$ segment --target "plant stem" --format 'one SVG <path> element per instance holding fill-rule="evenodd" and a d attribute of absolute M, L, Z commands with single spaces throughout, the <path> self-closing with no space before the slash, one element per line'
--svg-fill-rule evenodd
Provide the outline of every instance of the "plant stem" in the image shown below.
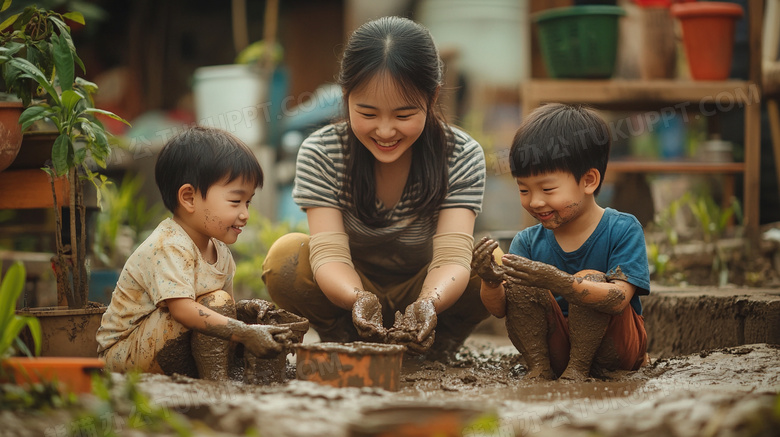
<path fill-rule="evenodd" d="M 50 179 L 52 190 L 54 212 L 55 214 L 55 241 L 56 253 L 53 259 L 56 277 L 58 294 L 57 300 L 58 306 L 70 301 L 70 284 L 68 280 L 69 268 L 65 258 L 66 257 L 61 234 L 62 224 L 61 211 L 58 205 L 55 180 L 55 176 L 51 172 Z"/>
<path fill-rule="evenodd" d="M 78 256 L 75 261 L 74 269 L 79 271 L 80 282 L 79 286 L 74 289 L 77 297 L 78 307 L 82 308 L 86 306 L 88 294 L 88 277 L 86 269 L 86 254 L 87 250 L 86 235 L 86 206 L 84 202 L 83 189 L 83 181 L 78 174 L 78 169 L 76 169 L 76 177 L 74 183 L 76 190 L 76 203 L 78 211 L 80 223 L 80 231 L 78 237 L 78 248 L 79 246 Z"/>

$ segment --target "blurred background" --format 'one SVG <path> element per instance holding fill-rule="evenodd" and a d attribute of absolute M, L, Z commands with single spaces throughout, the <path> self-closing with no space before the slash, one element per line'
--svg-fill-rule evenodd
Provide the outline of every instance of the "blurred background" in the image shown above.
<path fill-rule="evenodd" d="M 649 26 L 642 18 L 648 1 L 502 0 L 238 0 L 226 1 L 190 0 L 78 1 L 50 0 L 46 6 L 83 12 L 87 25 L 73 30 L 74 41 L 87 70 L 84 77 L 100 86 L 95 106 L 114 112 L 131 122 L 131 128 L 106 118 L 105 122 L 119 143 L 104 173 L 117 183 L 102 213 L 95 207 L 95 258 L 120 267 L 125 258 L 164 215 L 153 177 L 156 154 L 167 140 L 184 127 L 197 123 L 226 129 L 238 135 L 254 149 L 266 173 L 266 183 L 253 204 L 257 211 L 250 221 L 255 230 L 243 236 L 232 250 L 240 262 L 237 277 L 250 292 L 263 289 L 258 270 L 268 246 L 282 233 L 306 229 L 305 217 L 290 198 L 297 148 L 309 133 L 341 116 L 341 93 L 333 84 L 344 42 L 352 30 L 365 21 L 387 15 L 407 16 L 429 27 L 445 63 L 445 87 L 441 100 L 449 121 L 465 129 L 484 147 L 489 174 L 483 212 L 478 219 L 476 233 L 494 235 L 506 241 L 527 224 L 506 159 L 511 139 L 523 115 L 522 87 L 527 81 L 552 77 L 539 37 L 535 16 L 545 10 L 605 3 L 620 7 L 615 63 L 608 76 L 613 79 L 646 80 L 643 64 L 648 35 L 663 35 L 671 47 L 669 79 L 690 80 L 679 27 L 670 17 Z M 662 129 L 642 124 L 642 113 L 622 110 L 603 111 L 613 127 L 621 127 L 627 134 L 614 136 L 613 158 L 673 159 L 697 156 L 697 148 L 711 140 L 729 144 L 724 160 L 743 161 L 743 111 L 737 107 L 718 116 L 719 136 L 713 137 L 706 121 L 674 117 Z M 675 199 L 704 185 L 717 200 L 726 188 L 740 198 L 743 192 L 741 176 L 728 188 L 718 176 L 642 175 L 621 174 L 607 181 L 598 203 L 633 213 L 647 226 Z M 52 214 L 43 210 L 4 210 L 0 212 L 0 249 L 18 252 L 50 252 Z M 767 112 L 762 110 L 761 224 L 780 222 L 780 202 Z M 736 23 L 730 79 L 749 78 L 747 0 L 732 0 L 747 12 Z M 135 211 L 131 216 L 109 216 L 108 210 Z M 22 8 L 26 2 L 14 1 L 14 8 Z"/>

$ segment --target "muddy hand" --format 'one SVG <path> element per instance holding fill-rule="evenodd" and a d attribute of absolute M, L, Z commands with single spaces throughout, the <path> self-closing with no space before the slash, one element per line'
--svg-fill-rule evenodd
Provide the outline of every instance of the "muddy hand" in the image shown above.
<path fill-rule="evenodd" d="M 558 292 L 570 290 L 574 279 L 572 275 L 566 273 L 551 265 L 544 263 L 530 260 L 526 258 L 511 254 L 505 254 L 502 259 L 506 279 L 527 286 L 549 289 Z"/>
<path fill-rule="evenodd" d="M 432 299 L 421 299 L 410 304 L 406 309 L 405 313 L 396 312 L 394 324 L 388 335 L 391 342 L 406 345 L 409 353 L 416 354 L 421 354 L 427 351 L 433 344 L 435 337 L 435 329 L 437 322 L 437 318 L 435 306 Z"/>
<path fill-rule="evenodd" d="M 245 323 L 252 324 L 260 323 L 267 313 L 267 312 L 275 309 L 275 305 L 271 302 L 259 299 L 248 299 L 244 300 L 240 300 L 236 302 L 236 315 L 237 319 Z"/>
<path fill-rule="evenodd" d="M 483 237 L 474 248 L 471 266 L 481 278 L 491 286 L 498 286 L 503 280 L 503 268 L 497 264 L 492 253 L 498 248 L 498 243 L 488 237 Z"/>
<path fill-rule="evenodd" d="M 375 342 L 384 342 L 386 338 L 387 332 L 382 323 L 382 308 L 377 296 L 372 293 L 365 291 L 358 291 L 358 297 L 352 308 L 353 323 L 359 335 L 364 339 Z"/>
<path fill-rule="evenodd" d="M 266 358 L 275 356 L 284 350 L 285 346 L 292 341 L 292 331 L 286 327 L 266 325 L 250 325 L 232 320 L 228 322 L 228 326 L 249 352 L 258 357 Z"/>

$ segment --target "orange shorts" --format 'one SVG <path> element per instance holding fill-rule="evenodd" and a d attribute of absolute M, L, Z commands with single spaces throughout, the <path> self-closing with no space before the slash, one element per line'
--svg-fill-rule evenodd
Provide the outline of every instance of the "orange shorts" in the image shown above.
<path fill-rule="evenodd" d="M 620 360 L 619 369 L 624 370 L 637 370 L 644 364 L 647 350 L 647 337 L 643 317 L 637 314 L 631 305 L 628 305 L 622 313 L 612 316 L 604 337 L 603 342 L 612 342 Z M 562 374 L 568 364 L 570 353 L 570 341 L 568 321 L 552 294 L 550 293 L 553 305 L 552 321 L 555 328 L 548 331 L 548 342 L 551 366 L 556 375 Z"/>

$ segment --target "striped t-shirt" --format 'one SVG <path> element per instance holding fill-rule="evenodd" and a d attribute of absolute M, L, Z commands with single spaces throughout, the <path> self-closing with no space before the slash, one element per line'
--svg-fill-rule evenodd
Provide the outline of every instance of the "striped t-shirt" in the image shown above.
<path fill-rule="evenodd" d="M 346 139 L 345 124 L 328 125 L 317 131 L 304 141 L 298 153 L 293 197 L 295 202 L 303 209 L 314 207 L 330 207 L 339 209 L 343 215 L 345 231 L 349 237 L 351 254 L 356 268 L 370 277 L 385 284 L 402 281 L 417 273 L 432 260 L 432 238 L 436 231 L 438 212 L 431 216 L 421 217 L 412 213 L 413 200 L 419 191 L 419 186 L 406 186 L 398 203 L 388 213 L 388 226 L 379 228 L 366 225 L 353 214 L 350 202 L 344 190 L 345 170 L 344 143 Z M 485 161 L 484 154 L 479 144 L 462 130 L 452 127 L 454 144 L 448 160 L 448 189 L 441 208 L 468 208 L 479 214 L 481 208 L 485 183 Z M 380 211 L 386 209 L 378 198 L 377 206 Z"/>

